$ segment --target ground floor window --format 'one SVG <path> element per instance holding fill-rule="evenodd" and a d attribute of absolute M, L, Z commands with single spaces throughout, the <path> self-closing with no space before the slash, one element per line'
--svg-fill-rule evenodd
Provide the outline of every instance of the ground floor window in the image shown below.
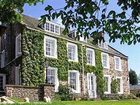
<path fill-rule="evenodd" d="M 49 67 L 48 66 L 46 73 L 46 81 L 48 84 L 52 84 L 55 85 L 55 92 L 59 91 L 58 90 L 59 83 L 58 79 L 57 68 Z"/>
<path fill-rule="evenodd" d="M 116 77 L 117 81 L 118 86 L 117 84 L 117 90 L 118 94 L 123 94 L 123 84 L 122 77 Z"/>
<path fill-rule="evenodd" d="M 81 92 L 80 91 L 80 85 L 79 74 L 80 76 L 79 71 L 73 70 L 69 70 L 68 77 L 68 82 L 70 87 L 72 91 L 72 92 L 77 93 Z"/>
<path fill-rule="evenodd" d="M 111 79 L 110 75 L 105 75 L 104 78 L 105 83 L 104 84 L 104 93 L 106 94 L 110 94 L 111 92 Z"/>
<path fill-rule="evenodd" d="M 97 97 L 96 88 L 96 78 L 95 74 L 91 73 L 87 73 L 87 84 L 88 94 L 89 98 L 96 98 Z"/>
<path fill-rule="evenodd" d="M 0 74 L 0 91 L 4 91 L 6 81 L 6 77 L 5 74 Z"/>

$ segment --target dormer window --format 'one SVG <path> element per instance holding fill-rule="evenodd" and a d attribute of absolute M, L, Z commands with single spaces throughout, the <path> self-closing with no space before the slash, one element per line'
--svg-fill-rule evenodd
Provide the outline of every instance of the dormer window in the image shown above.
<path fill-rule="evenodd" d="M 74 30 L 75 31 L 70 31 L 70 34 L 69 32 L 68 37 L 75 39 L 76 37 L 76 31 Z"/>
<path fill-rule="evenodd" d="M 60 26 L 54 23 L 47 21 L 44 26 L 45 26 L 44 28 L 47 32 L 56 33 L 54 34 L 59 34 L 60 36 Z"/>
<path fill-rule="evenodd" d="M 86 38 L 83 34 L 81 37 L 80 35 L 80 41 L 85 42 L 87 42 L 87 36 Z"/>
<path fill-rule="evenodd" d="M 108 49 L 108 44 L 106 42 L 100 41 L 102 42 L 98 42 L 98 46 L 101 48 L 106 49 Z"/>

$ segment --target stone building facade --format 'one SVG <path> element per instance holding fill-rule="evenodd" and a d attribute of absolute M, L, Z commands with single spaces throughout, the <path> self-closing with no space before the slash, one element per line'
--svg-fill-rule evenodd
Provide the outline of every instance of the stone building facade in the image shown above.
<path fill-rule="evenodd" d="M 98 95 L 99 86 L 103 84 L 99 82 L 102 78 L 104 82 L 104 94 L 112 94 L 111 89 L 111 84 L 113 80 L 117 80 L 118 82 L 117 90 L 117 94 L 123 94 L 128 95 L 130 91 L 129 88 L 128 65 L 128 57 L 105 43 L 100 43 L 96 45 L 92 44 L 89 39 L 85 39 L 83 36 L 76 40 L 76 32 L 72 31 L 67 35 L 62 34 L 63 29 L 60 25 L 47 21 L 44 25 L 40 24 L 38 20 L 34 18 L 27 16 L 23 15 L 23 22 L 15 24 L 11 24 L 7 26 L 7 28 L 4 33 L 1 34 L 1 64 L 0 83 L 0 87 L 1 91 L 5 91 L 5 89 L 9 89 L 16 90 L 16 86 L 19 88 L 17 85 L 26 86 L 38 86 L 41 84 L 54 84 L 54 91 L 57 92 L 59 91 L 59 86 L 64 84 L 70 86 L 71 91 L 78 96 L 83 96 L 87 95 L 88 98 L 97 98 L 99 94 Z M 0 29 L 2 29 L 1 25 Z M 24 88 L 20 90 L 24 90 Z M 8 84 L 6 88 L 5 87 Z"/>

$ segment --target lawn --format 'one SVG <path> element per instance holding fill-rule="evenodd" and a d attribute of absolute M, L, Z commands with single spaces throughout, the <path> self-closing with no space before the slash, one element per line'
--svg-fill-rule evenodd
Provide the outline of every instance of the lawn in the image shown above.
<path fill-rule="evenodd" d="M 126 101 L 122 100 L 124 101 L 64 101 L 52 102 L 51 104 L 43 102 L 39 102 L 29 103 L 19 103 L 21 104 L 18 103 L 14 105 L 21 105 L 19 104 L 26 105 L 140 105 L 140 100 L 124 100 Z"/>

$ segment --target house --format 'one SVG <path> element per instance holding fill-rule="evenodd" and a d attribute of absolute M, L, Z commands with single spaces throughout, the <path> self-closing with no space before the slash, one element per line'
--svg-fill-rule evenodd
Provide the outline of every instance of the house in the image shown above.
<path fill-rule="evenodd" d="M 57 92 L 59 91 L 59 87 L 61 84 L 65 85 L 69 85 L 70 88 L 73 94 L 75 94 L 80 97 L 87 95 L 87 97 L 92 98 L 96 98 L 100 95 L 105 94 L 111 94 L 111 84 L 113 80 L 117 80 L 118 82 L 117 90 L 117 94 L 126 94 L 126 95 L 130 93 L 129 87 L 128 64 L 128 57 L 105 43 L 100 43 L 97 45 L 92 44 L 89 40 L 82 37 L 81 36 L 79 41 L 75 36 L 77 32 L 72 31 L 67 35 L 62 35 L 63 28 L 58 24 L 52 23 L 54 22 L 47 21 L 44 25 L 40 24 L 38 20 L 29 16 L 23 15 L 23 22 L 19 23 L 7 25 L 7 29 L 5 31 L 1 36 L 0 40 L 1 46 L 0 44 L 1 58 L 0 83 L 0 90 L 5 92 L 5 87 L 20 86 L 24 87 L 29 86 L 37 86 L 41 84 L 45 84 L 45 83 L 54 85 L 54 91 Z M 14 91 L 10 91 L 10 95 Z"/>

